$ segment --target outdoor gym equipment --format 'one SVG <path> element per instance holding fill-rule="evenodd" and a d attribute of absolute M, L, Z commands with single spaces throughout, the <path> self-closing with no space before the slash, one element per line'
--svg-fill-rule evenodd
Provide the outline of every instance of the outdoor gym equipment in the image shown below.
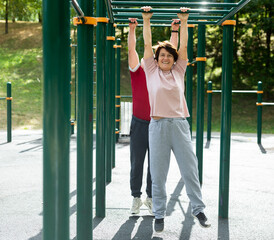
<path fill-rule="evenodd" d="M 266 153 L 266 151 L 262 145 L 261 139 L 262 133 L 262 110 L 263 106 L 274 106 L 274 103 L 272 102 L 262 102 L 262 94 L 258 94 L 257 97 L 257 104 L 256 102 L 257 108 L 257 123 L 258 121 L 257 128 L 257 142 L 262 152 L 262 153 Z M 262 82 L 258 82 L 258 91 L 262 92 Z"/>
<path fill-rule="evenodd" d="M 263 82 L 259 81 L 257 90 L 232 90 L 232 93 L 252 94 L 257 94 L 257 142 L 259 146 L 262 153 L 266 153 L 266 152 L 262 145 L 261 146 L 262 118 L 262 105 L 263 107 L 262 98 L 263 91 L 262 88 L 262 83 Z M 205 147 L 205 148 L 209 148 L 211 139 L 211 126 L 212 106 L 212 94 L 215 93 L 222 93 L 222 90 L 212 90 L 212 83 L 210 80 L 208 83 L 208 88 L 207 92 L 208 96 L 208 103 L 207 122 L 207 141 Z"/>
<path fill-rule="evenodd" d="M 110 119 L 114 119 L 115 103 L 114 89 L 109 97 L 105 91 L 106 81 L 105 55 L 106 43 L 106 25 L 112 28 L 110 36 L 114 36 L 114 24 L 124 24 L 122 19 L 113 15 L 123 13 L 132 18 L 131 14 L 141 14 L 141 9 L 134 7 L 139 4 L 146 5 L 156 5 L 160 7 L 153 9 L 154 14 L 153 21 L 158 19 L 154 17 L 159 14 L 159 18 L 156 25 L 166 25 L 173 18 L 171 14 L 177 14 L 182 5 L 193 8 L 189 10 L 190 16 L 189 24 L 198 24 L 198 46 L 197 67 L 198 75 L 197 80 L 200 93 L 198 101 L 198 120 L 196 149 L 201 171 L 202 167 L 203 133 L 204 72 L 205 66 L 205 24 L 223 25 L 223 53 L 222 92 L 222 117 L 221 140 L 220 171 L 219 214 L 220 218 L 228 218 L 229 165 L 230 159 L 231 105 L 232 52 L 233 40 L 233 26 L 236 22 L 229 19 L 251 0 L 242 0 L 238 3 L 227 0 L 223 3 L 208 3 L 200 2 L 180 3 L 176 1 L 165 3 L 153 1 L 126 1 L 96 0 L 96 18 L 93 17 L 93 0 L 80 0 L 78 4 L 84 14 L 74 20 L 77 25 L 78 65 L 78 76 L 77 152 L 77 240 L 92 240 L 92 225 L 93 141 L 93 102 L 92 98 L 93 90 L 93 71 L 93 28 L 97 25 L 96 41 L 97 93 L 97 124 L 101 127 L 96 129 L 96 168 L 99 166 L 100 171 L 96 169 L 96 197 L 100 190 L 104 191 L 106 183 L 105 178 L 105 146 L 105 136 L 106 123 L 113 129 L 114 120 L 109 124 Z M 44 105 L 43 124 L 43 169 L 44 173 L 43 194 L 43 235 L 44 239 L 60 240 L 69 239 L 69 156 L 70 122 L 70 66 L 70 7 L 68 1 L 54 0 L 43 0 L 43 40 L 44 80 Z M 104 217 L 105 209 L 105 196 L 103 192 L 101 202 L 101 217 Z M 115 131 L 111 131 L 111 141 L 115 140 Z M 168 22 L 168 16 L 161 18 L 160 15 L 170 14 Z M 202 170 L 199 177 L 202 184 Z M 106 19 L 106 9 L 110 20 Z M 111 98 L 109 106 L 107 97 Z M 96 205 L 96 215 L 99 210 Z M 134 8 L 127 8 L 128 4 Z M 111 114 L 111 118 L 106 114 Z M 114 150 L 111 155 L 113 158 Z"/>
<path fill-rule="evenodd" d="M 0 100 L 7 100 L 7 142 L 11 142 L 12 140 L 12 104 L 11 87 L 11 82 L 7 82 L 7 96 L 5 97 L 0 97 Z"/>

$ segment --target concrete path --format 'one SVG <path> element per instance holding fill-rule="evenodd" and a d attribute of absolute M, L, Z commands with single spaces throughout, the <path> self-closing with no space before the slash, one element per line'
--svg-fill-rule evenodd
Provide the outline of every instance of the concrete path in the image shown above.
<path fill-rule="evenodd" d="M 268 153 L 262 154 L 256 142 L 256 134 L 233 134 L 231 142 L 230 173 L 229 220 L 218 219 L 219 169 L 220 141 L 219 134 L 214 133 L 209 149 L 204 149 L 203 190 L 203 200 L 207 206 L 205 212 L 212 224 L 212 228 L 206 229 L 201 228 L 191 216 L 189 200 L 185 192 L 184 184 L 181 180 L 174 156 L 172 155 L 167 184 L 168 201 L 167 206 L 167 215 L 165 219 L 165 231 L 157 235 L 153 230 L 153 219 L 149 214 L 145 206 L 142 206 L 140 216 L 130 216 L 129 211 L 132 200 L 129 187 L 129 150 L 128 139 L 123 139 L 116 147 L 116 165 L 112 173 L 112 182 L 107 185 L 106 196 L 107 202 L 106 217 L 102 219 L 94 217 L 93 222 L 93 240 L 128 240 L 132 239 L 145 240 L 153 239 L 162 240 L 197 240 L 217 239 L 226 240 L 274 240 L 274 234 L 274 135 L 263 135 L 262 144 Z M 42 131 L 19 130 L 13 132 L 13 143 L 6 143 L 6 132 L 0 131 L 0 240 L 19 240 L 28 239 L 35 240 L 42 239 L 42 214 L 43 209 L 42 194 Z M 76 239 L 76 139 L 74 134 L 71 140 L 70 185 L 70 233 L 71 239 Z"/>

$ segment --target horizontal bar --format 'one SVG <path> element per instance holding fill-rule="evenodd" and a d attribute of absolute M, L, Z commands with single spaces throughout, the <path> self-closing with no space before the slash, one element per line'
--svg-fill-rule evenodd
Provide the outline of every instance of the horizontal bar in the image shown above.
<path fill-rule="evenodd" d="M 121 98 L 132 98 L 132 95 L 121 95 Z"/>
<path fill-rule="evenodd" d="M 236 8 L 232 8 L 228 14 L 216 24 L 221 25 L 225 20 L 229 19 L 233 16 L 241 9 L 249 2 L 251 1 L 249 0 L 241 0 L 238 4 L 237 2 L 237 6 Z"/>
<path fill-rule="evenodd" d="M 232 93 L 257 93 L 257 90 L 232 90 Z M 223 90 L 212 90 L 212 92 L 219 93 L 223 92 L 221 91 Z"/>
<path fill-rule="evenodd" d="M 216 25 L 217 23 L 217 21 L 193 21 L 191 20 L 186 23 L 190 24 L 205 25 Z M 158 23 L 160 24 L 151 24 L 151 27 L 169 27 L 172 25 L 169 23 L 166 22 L 168 21 L 163 22 L 162 24 Z M 117 24 L 117 27 L 128 27 L 128 24 Z M 138 27 L 142 27 L 144 25 L 142 24 L 138 24 Z M 115 22 L 116 24 L 116 19 Z"/>
<path fill-rule="evenodd" d="M 199 9 L 191 9 L 186 12 L 188 13 L 197 13 L 214 14 L 226 14 L 230 13 L 230 10 L 217 10 Z M 115 12 L 145 12 L 140 8 L 113 8 L 112 11 Z M 156 13 L 183 13 L 179 10 L 181 9 L 153 9 L 149 12 Z"/>
<path fill-rule="evenodd" d="M 142 19 L 142 14 L 140 13 L 121 13 L 117 14 L 113 14 L 113 17 L 117 19 L 117 18 L 122 19 L 135 18 Z M 190 14 L 188 19 L 191 20 L 201 19 L 205 20 L 216 19 L 221 19 L 225 16 L 210 16 L 195 14 Z M 177 14 L 160 14 L 154 13 L 151 19 L 178 19 L 178 18 Z"/>
<path fill-rule="evenodd" d="M 274 104 L 274 103 L 267 102 L 263 102 L 260 104 L 264 105 L 268 105 L 271 106 L 269 105 L 273 106 Z"/>
<path fill-rule="evenodd" d="M 257 90 L 232 90 L 233 93 L 257 93 Z"/>
<path fill-rule="evenodd" d="M 221 8 L 226 7 L 224 8 L 231 7 L 236 7 L 237 5 L 237 3 L 219 3 L 199 2 L 195 2 L 191 3 L 187 2 L 162 2 L 161 1 L 155 2 L 147 1 L 149 2 L 143 1 L 111 1 L 112 6 L 132 7 L 133 6 L 151 6 L 151 7 L 155 6 L 160 7 L 158 6 L 165 7 L 179 7 L 177 8 L 184 7 L 200 7 L 202 6 L 211 7 Z"/>
<path fill-rule="evenodd" d="M 111 1 L 109 0 L 105 0 L 105 4 L 107 9 L 108 16 L 110 20 L 110 23 L 113 23 L 114 21 L 113 13 L 111 7 Z"/>
<path fill-rule="evenodd" d="M 160 23 L 166 24 L 170 23 L 171 25 L 172 21 L 173 20 L 167 20 L 151 19 L 150 21 L 151 23 L 155 23 L 162 24 Z M 209 24 L 213 22 L 214 21 L 205 21 L 207 22 L 199 21 L 191 21 L 191 20 L 187 22 L 190 24 L 202 24 L 200 23 Z M 129 20 L 125 19 L 118 19 L 114 18 L 115 23 L 129 23 Z M 138 22 L 139 23 L 143 23 L 143 19 L 139 19 Z M 213 24 L 215 24 L 218 22 L 216 21 L 215 20 Z M 139 27 L 139 24 L 138 25 Z"/>
<path fill-rule="evenodd" d="M 6 97 L 0 97 L 0 100 L 6 100 Z"/>
<path fill-rule="evenodd" d="M 81 8 L 76 0 L 71 0 L 71 4 L 79 17 L 84 17 L 85 15 Z"/>

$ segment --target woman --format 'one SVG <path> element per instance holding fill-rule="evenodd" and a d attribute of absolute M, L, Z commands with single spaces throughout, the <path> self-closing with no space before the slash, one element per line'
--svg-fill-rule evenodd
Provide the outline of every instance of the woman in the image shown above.
<path fill-rule="evenodd" d="M 149 152 L 148 137 L 148 131 L 150 119 L 150 109 L 145 74 L 143 68 L 143 61 L 141 65 L 139 61 L 139 56 L 136 50 L 136 41 L 135 30 L 138 24 L 136 18 L 129 18 L 128 48 L 128 61 L 131 79 L 133 107 L 133 112 L 130 130 L 130 161 L 131 165 L 130 176 L 130 187 L 133 198 L 131 210 L 131 214 L 138 214 L 143 203 L 148 207 L 149 213 L 153 215 L 152 208 L 152 201 L 151 178 L 149 164 L 149 156 L 148 158 L 147 181 L 146 190 L 147 196 L 146 200 L 142 203 L 141 196 L 142 192 L 141 192 L 143 176 L 143 170 L 146 152 Z M 175 24 L 180 20 L 176 19 L 171 23 L 172 31 L 170 41 L 174 46 L 178 46 L 178 34 L 179 24 Z"/>
<path fill-rule="evenodd" d="M 187 44 L 188 38 L 187 21 L 189 14 L 187 14 L 187 8 L 181 8 L 182 13 L 177 14 L 181 22 L 180 35 L 180 47 L 178 51 L 170 42 L 160 42 L 155 52 L 155 58 L 153 53 L 150 20 L 152 13 L 150 13 L 151 7 L 143 7 L 144 12 L 142 13 L 143 19 L 144 55 L 144 68 L 146 76 L 151 110 L 150 112 L 151 120 L 149 127 L 150 163 L 152 182 L 153 211 L 155 215 L 155 223 L 154 227 L 156 232 L 161 232 L 164 228 L 164 220 L 166 209 L 166 201 L 167 199 L 165 186 L 169 167 L 171 150 L 173 151 L 180 170 L 181 175 L 186 187 L 186 191 L 191 203 L 192 209 L 192 215 L 199 220 L 200 225 L 204 227 L 209 227 L 206 216 L 203 212 L 205 206 L 202 200 L 202 196 L 198 176 L 198 162 L 193 150 L 191 140 L 188 121 L 186 119 L 189 115 L 184 94 L 184 77 L 188 61 L 187 56 Z"/>

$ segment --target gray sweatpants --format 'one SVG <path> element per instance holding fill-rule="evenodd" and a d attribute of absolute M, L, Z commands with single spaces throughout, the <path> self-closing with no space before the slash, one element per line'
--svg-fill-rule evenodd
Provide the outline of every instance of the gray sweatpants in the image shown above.
<path fill-rule="evenodd" d="M 170 163 L 170 154 L 172 149 L 175 156 L 181 175 L 186 187 L 186 191 L 191 203 L 192 213 L 195 215 L 204 210 L 205 206 L 202 200 L 202 197 L 200 185 L 198 177 L 198 161 L 194 153 L 191 140 L 188 121 L 183 118 L 165 118 L 157 120 L 151 119 L 149 127 L 150 164 L 152 183 L 152 188 L 153 210 L 156 219 L 165 218 L 167 196 L 166 193 L 166 181 Z"/>

